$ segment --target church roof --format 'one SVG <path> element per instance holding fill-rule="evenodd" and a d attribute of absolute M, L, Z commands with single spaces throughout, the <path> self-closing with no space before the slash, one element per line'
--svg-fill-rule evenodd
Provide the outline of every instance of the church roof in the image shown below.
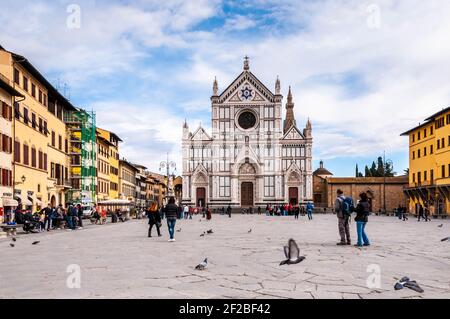
<path fill-rule="evenodd" d="M 320 168 L 316 170 L 316 172 L 315 170 L 313 174 L 316 175 L 334 175 L 331 172 L 324 168 Z"/>
<path fill-rule="evenodd" d="M 240 85 L 246 81 L 248 81 L 267 99 L 272 102 L 274 102 L 274 98 L 275 94 L 262 83 L 254 74 L 249 71 L 248 60 L 249 59 L 245 59 L 247 64 L 244 64 L 244 70 L 219 96 L 220 102 L 224 102 L 228 98 L 238 89 Z"/>

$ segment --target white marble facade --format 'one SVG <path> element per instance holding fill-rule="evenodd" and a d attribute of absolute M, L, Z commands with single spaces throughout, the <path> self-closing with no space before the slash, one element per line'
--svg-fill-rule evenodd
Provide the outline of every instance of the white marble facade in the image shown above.
<path fill-rule="evenodd" d="M 290 89 L 286 106 L 286 121 L 282 121 L 282 100 L 280 81 L 276 80 L 274 94 L 250 72 L 248 57 L 246 58 L 243 72 L 219 95 L 217 79 L 214 82 L 211 108 L 212 114 L 212 133 L 208 134 L 202 126 L 191 132 L 186 122 L 183 128 L 182 155 L 183 175 L 183 204 L 214 207 L 251 207 L 288 203 L 301 204 L 312 200 L 312 127 L 309 119 L 304 130 L 298 130 L 293 111 L 294 106 Z"/>

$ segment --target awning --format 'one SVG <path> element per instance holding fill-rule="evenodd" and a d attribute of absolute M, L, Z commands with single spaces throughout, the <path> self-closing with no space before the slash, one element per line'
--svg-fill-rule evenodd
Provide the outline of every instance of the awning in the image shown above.
<path fill-rule="evenodd" d="M 24 196 L 20 197 L 18 196 L 14 196 L 14 200 L 15 198 L 19 203 L 20 201 L 20 204 L 27 206 L 32 206 L 33 204 L 28 198 Z"/>
<path fill-rule="evenodd" d="M 0 203 L 2 203 L 1 206 L 6 207 L 18 207 L 18 201 L 12 198 L 0 198 Z"/>
<path fill-rule="evenodd" d="M 28 200 L 29 199 L 38 206 L 42 207 L 43 203 L 38 199 L 37 198 L 35 194 L 31 195 L 33 196 L 28 196 Z"/>

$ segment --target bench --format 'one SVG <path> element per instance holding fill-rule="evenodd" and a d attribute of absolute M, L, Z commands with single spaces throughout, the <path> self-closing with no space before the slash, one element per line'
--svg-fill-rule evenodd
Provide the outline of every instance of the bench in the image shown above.
<path fill-rule="evenodd" d="M 23 226 L 24 225 L 10 225 L 2 224 L 0 227 L 6 233 L 8 237 L 15 236 L 17 235 L 16 231 L 18 227 L 19 228 Z"/>

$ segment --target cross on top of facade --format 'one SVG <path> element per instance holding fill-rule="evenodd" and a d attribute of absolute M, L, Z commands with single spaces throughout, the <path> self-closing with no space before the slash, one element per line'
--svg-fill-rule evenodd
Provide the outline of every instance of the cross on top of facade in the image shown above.
<path fill-rule="evenodd" d="M 249 57 L 246 55 L 244 58 L 244 70 L 247 70 L 245 71 L 249 70 Z"/>

